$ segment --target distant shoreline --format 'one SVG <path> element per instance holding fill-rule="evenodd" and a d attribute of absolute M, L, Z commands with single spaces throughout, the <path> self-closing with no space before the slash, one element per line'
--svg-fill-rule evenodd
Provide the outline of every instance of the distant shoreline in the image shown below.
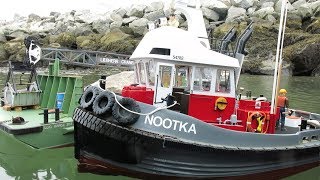
<path fill-rule="evenodd" d="M 43 1 L 38 0 L 34 0 L 32 4 L 27 1 L 21 1 L 18 6 L 16 4 L 12 4 L 9 0 L 6 4 L 7 8 L 12 6 L 15 7 L 16 11 L 9 10 L 0 8 L 0 26 L 2 22 L 10 22 L 14 20 L 15 15 L 23 17 L 28 17 L 29 14 L 36 14 L 40 16 L 49 16 L 49 12 L 54 12 L 65 13 L 69 12 L 73 10 L 80 11 L 85 10 L 89 10 L 93 13 L 100 14 L 104 14 L 112 11 L 118 8 L 128 8 L 132 5 L 138 5 L 142 4 L 146 5 L 152 2 L 156 2 L 160 0 L 120 0 L 122 1 L 114 0 L 110 0 L 106 1 L 102 0 L 92 0 L 89 5 L 87 0 L 79 0 L 75 1 L 71 0 L 66 1 L 62 0 L 58 0 L 50 2 L 43 3 Z M 167 7 L 171 0 L 161 0 Z"/>

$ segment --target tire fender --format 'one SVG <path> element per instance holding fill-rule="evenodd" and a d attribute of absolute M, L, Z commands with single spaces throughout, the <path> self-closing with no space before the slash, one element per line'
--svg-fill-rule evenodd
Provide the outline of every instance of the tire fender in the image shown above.
<path fill-rule="evenodd" d="M 95 99 L 98 95 L 99 95 L 100 91 L 97 87 L 91 86 L 87 88 L 81 97 L 80 102 L 80 107 L 90 111 L 92 111 L 92 106 Z"/>
<path fill-rule="evenodd" d="M 92 108 L 94 113 L 98 115 L 103 115 L 112 111 L 112 108 L 114 104 L 115 100 L 114 95 L 107 91 L 103 91 L 96 97 L 93 103 L 93 104 Z"/>
<path fill-rule="evenodd" d="M 140 115 L 132 113 L 122 108 L 119 104 L 115 103 L 115 104 L 112 109 L 112 114 L 114 119 L 121 125 L 129 125 L 133 124 L 137 121 L 140 116 Z M 132 111 L 140 113 L 141 111 L 139 106 L 134 99 L 125 97 L 119 100 L 119 103 L 126 108 Z"/>

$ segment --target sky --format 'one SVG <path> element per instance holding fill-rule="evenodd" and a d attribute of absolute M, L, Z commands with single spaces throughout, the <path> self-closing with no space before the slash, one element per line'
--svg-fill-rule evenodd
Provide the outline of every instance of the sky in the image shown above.
<path fill-rule="evenodd" d="M 72 10 L 83 10 L 88 9 L 93 12 L 94 11 L 101 13 L 107 12 L 108 10 L 113 9 L 120 7 L 129 7 L 133 4 L 150 4 L 151 2 L 157 0 L 6 0 L 0 7 L 0 20 L 4 20 L 11 21 L 15 13 L 23 16 L 27 16 L 32 13 L 42 16 L 47 16 L 51 11 L 60 12 L 69 12 Z M 160 0 L 166 3 L 171 1 L 171 0 Z"/>

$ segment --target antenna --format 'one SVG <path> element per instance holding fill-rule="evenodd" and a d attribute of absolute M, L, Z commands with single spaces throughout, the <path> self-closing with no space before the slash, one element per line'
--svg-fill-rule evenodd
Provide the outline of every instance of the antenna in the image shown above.
<path fill-rule="evenodd" d="M 282 60 L 281 61 L 282 55 L 283 41 L 285 30 L 286 19 L 287 13 L 287 0 L 283 0 L 282 2 L 281 11 L 280 22 L 279 27 L 278 40 L 277 45 L 276 58 L 274 76 L 273 88 L 272 97 L 270 114 L 275 114 L 276 110 L 277 102 L 277 98 L 278 90 L 280 83 L 281 66 Z M 279 73 L 278 71 L 279 69 Z"/>

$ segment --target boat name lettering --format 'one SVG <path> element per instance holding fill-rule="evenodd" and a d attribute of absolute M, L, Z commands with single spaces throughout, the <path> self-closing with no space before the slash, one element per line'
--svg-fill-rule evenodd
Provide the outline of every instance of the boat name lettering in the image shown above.
<path fill-rule="evenodd" d="M 159 116 L 154 116 L 153 114 L 150 118 L 150 116 L 146 116 L 144 123 L 147 124 L 152 125 L 157 127 L 161 127 L 161 126 L 166 129 L 171 129 L 177 131 L 188 133 L 193 132 L 195 135 L 196 133 L 196 129 L 195 124 L 191 124 L 187 122 L 183 122 L 178 120 L 175 120 L 167 118 L 163 118 Z"/>
<path fill-rule="evenodd" d="M 173 55 L 173 59 L 182 60 L 184 59 L 184 56 L 179 56 Z"/>
<path fill-rule="evenodd" d="M 64 123 L 50 124 L 46 124 L 42 127 L 45 129 L 59 128 L 64 127 L 72 126 L 74 124 L 71 122 L 67 122 L 69 123 Z"/>

